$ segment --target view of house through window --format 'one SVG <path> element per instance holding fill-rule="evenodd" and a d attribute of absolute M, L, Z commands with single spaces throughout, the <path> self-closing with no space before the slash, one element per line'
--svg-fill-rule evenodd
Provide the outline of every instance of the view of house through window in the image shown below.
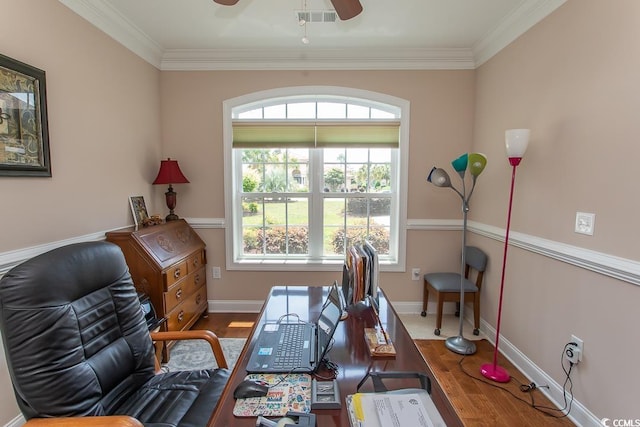
<path fill-rule="evenodd" d="M 400 108 L 360 99 L 333 97 L 321 98 L 315 96 L 312 102 L 298 97 L 265 100 L 232 108 L 233 139 L 232 144 L 233 182 L 234 252 L 236 260 L 297 260 L 312 261 L 343 260 L 348 246 L 368 240 L 377 250 L 382 260 L 394 260 L 397 255 Z"/>

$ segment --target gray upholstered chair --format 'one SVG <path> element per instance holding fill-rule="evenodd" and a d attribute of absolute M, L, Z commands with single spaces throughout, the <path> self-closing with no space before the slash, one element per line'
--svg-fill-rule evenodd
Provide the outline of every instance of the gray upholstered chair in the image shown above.
<path fill-rule="evenodd" d="M 460 303 L 460 298 L 461 282 L 460 273 L 444 272 L 436 272 L 424 274 L 423 310 L 421 314 L 424 317 L 427 313 L 427 307 L 429 295 L 433 295 L 437 300 L 437 310 L 436 327 L 434 331 L 434 335 L 440 335 L 440 331 L 442 324 L 443 302 L 454 301 Z M 482 284 L 484 272 L 487 264 L 487 255 L 479 248 L 472 246 L 467 246 L 465 255 L 464 290 L 464 302 L 473 302 L 474 310 L 474 326 L 473 335 L 479 335 L 480 301 L 480 296 L 479 294 Z M 475 269 L 476 277 L 475 281 L 471 281 L 470 276 Z M 457 310 L 456 315 L 460 315 Z"/>
<path fill-rule="evenodd" d="M 65 246 L 35 257 L 13 268 L 0 281 L 0 330 L 3 340 L 8 368 L 18 404 L 29 426 L 49 425 L 68 426 L 100 426 L 195 427 L 207 425 L 230 375 L 217 337 L 210 331 L 163 332 L 152 334 L 154 340 L 165 340 L 202 338 L 209 341 L 220 368 L 210 370 L 158 373 L 152 339 L 124 257 L 119 247 L 108 242 L 92 242 Z"/>

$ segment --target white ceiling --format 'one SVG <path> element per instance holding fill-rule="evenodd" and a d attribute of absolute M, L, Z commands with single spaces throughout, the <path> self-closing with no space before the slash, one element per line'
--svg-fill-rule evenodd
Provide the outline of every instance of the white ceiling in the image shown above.
<path fill-rule="evenodd" d="M 240 0 L 235 6 L 222 6 L 210 0 L 58 0 L 67 6 L 153 65 L 162 70 L 261 69 L 469 69 L 477 67 L 567 0 L 361 0 L 364 11 L 352 20 L 329 23 L 307 23 L 306 28 L 309 45 L 301 42 L 306 27 L 299 25 L 295 12 L 305 8 L 305 0 Z M 331 0 L 306 0 L 306 10 L 311 11 L 332 10 Z"/>

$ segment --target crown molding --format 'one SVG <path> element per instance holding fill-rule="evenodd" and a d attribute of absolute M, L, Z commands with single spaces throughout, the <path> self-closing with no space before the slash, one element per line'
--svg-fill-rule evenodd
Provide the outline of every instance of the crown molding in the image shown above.
<path fill-rule="evenodd" d="M 294 49 L 183 49 L 165 51 L 160 68 L 162 70 L 308 70 L 408 70 L 431 69 L 435 70 L 452 69 L 475 69 L 475 64 L 471 49 L 381 48 L 371 49 L 313 49 L 298 48 Z"/>
<path fill-rule="evenodd" d="M 165 50 L 124 16 L 117 11 L 105 0 L 58 0 L 64 5 L 82 17 L 159 70 L 183 71 L 232 70 L 436 70 L 475 69 L 565 2 L 567 0 L 525 0 L 522 5 L 470 49 L 383 48 L 369 49 L 315 49 L 311 48 L 283 49 L 183 49 Z"/>
<path fill-rule="evenodd" d="M 159 69 L 163 53 L 162 47 L 136 26 L 112 7 L 107 1 L 101 0 L 57 0 L 61 3 L 105 33 L 144 60 Z"/>
<path fill-rule="evenodd" d="M 476 67 L 480 66 L 531 28 L 567 1 L 565 0 L 527 0 L 517 9 L 471 48 L 472 49 Z"/>

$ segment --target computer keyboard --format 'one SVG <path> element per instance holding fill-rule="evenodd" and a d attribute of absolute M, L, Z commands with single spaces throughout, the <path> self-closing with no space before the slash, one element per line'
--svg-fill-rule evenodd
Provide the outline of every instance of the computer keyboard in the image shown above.
<path fill-rule="evenodd" d="M 279 346 L 274 359 L 274 367 L 280 369 L 294 369 L 301 366 L 303 350 L 304 330 L 305 332 L 306 325 L 302 324 L 285 324 L 280 326 L 285 328 L 280 338 Z"/>

